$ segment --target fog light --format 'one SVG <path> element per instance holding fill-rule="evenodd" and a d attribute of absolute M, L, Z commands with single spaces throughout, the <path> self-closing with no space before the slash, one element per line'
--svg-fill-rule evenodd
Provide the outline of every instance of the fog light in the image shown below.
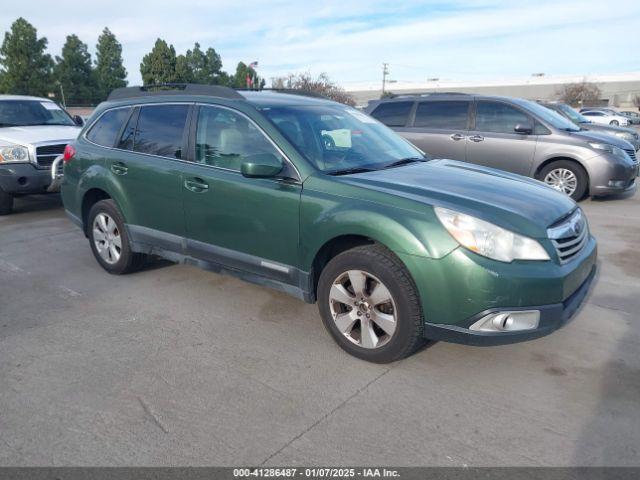
<path fill-rule="evenodd" d="M 610 180 L 608 183 L 609 186 L 615 188 L 623 188 L 625 184 L 625 181 L 623 180 Z"/>
<path fill-rule="evenodd" d="M 510 311 L 494 312 L 483 317 L 472 325 L 469 329 L 474 331 L 495 332 L 502 332 L 526 330 L 534 329 L 538 327 L 541 313 L 537 310 L 526 310 L 524 311 Z"/>

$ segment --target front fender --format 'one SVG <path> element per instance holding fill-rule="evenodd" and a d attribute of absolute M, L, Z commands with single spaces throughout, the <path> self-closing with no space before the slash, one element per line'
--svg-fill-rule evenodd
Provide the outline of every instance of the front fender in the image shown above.
<path fill-rule="evenodd" d="M 301 269 L 309 271 L 316 255 L 327 242 L 339 237 L 349 235 L 357 235 L 369 238 L 384 245 L 397 254 L 406 254 L 430 258 L 441 258 L 459 246 L 440 224 L 431 208 L 423 205 L 420 210 L 410 210 L 361 199 L 344 197 L 318 191 L 303 190 L 301 209 L 300 235 L 301 239 Z"/>

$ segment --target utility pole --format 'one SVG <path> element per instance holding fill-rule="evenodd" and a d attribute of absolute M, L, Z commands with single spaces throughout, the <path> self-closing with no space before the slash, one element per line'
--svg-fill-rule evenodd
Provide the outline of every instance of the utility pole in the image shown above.
<path fill-rule="evenodd" d="M 383 63 L 382 66 L 383 66 L 382 83 L 382 89 L 381 96 L 384 96 L 385 92 L 386 80 L 386 78 L 389 73 L 388 67 L 388 63 Z"/>
<path fill-rule="evenodd" d="M 59 84 L 60 89 L 61 97 L 63 108 L 67 109 L 66 108 L 66 103 L 65 99 L 63 86 L 61 82 Z"/>

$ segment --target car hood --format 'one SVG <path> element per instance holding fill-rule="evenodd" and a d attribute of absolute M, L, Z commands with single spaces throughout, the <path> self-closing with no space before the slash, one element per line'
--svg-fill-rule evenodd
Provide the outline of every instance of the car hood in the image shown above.
<path fill-rule="evenodd" d="M 75 126 L 41 125 L 43 126 L 21 126 L 0 128 L 0 140 L 14 143 L 22 145 L 26 145 L 59 141 L 66 142 L 75 139 L 82 128 Z"/>
<path fill-rule="evenodd" d="M 579 126 L 584 129 L 589 131 L 606 132 L 623 132 L 632 134 L 636 134 L 636 130 L 630 128 L 610 125 L 606 125 L 593 123 L 580 123 Z"/>
<path fill-rule="evenodd" d="M 567 196 L 536 180 L 502 171 L 457 161 L 442 159 L 395 168 L 340 177 L 347 183 L 401 197 L 431 206 L 441 206 L 472 215 L 521 234 L 536 238 L 546 238 L 548 227 L 567 215 L 576 208 L 575 202 Z"/>
<path fill-rule="evenodd" d="M 616 146 L 622 149 L 629 149 L 633 148 L 633 145 L 627 141 L 623 139 L 604 132 L 600 132 L 593 130 L 585 130 L 587 131 L 571 132 L 569 133 L 575 138 L 583 140 L 586 142 L 598 142 L 605 143 Z"/>

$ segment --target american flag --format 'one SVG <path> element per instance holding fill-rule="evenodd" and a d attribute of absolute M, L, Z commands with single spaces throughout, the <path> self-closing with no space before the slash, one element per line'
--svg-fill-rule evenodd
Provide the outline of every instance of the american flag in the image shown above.
<path fill-rule="evenodd" d="M 249 68 L 250 68 L 254 69 L 258 67 L 258 61 L 255 61 L 249 64 Z"/>

